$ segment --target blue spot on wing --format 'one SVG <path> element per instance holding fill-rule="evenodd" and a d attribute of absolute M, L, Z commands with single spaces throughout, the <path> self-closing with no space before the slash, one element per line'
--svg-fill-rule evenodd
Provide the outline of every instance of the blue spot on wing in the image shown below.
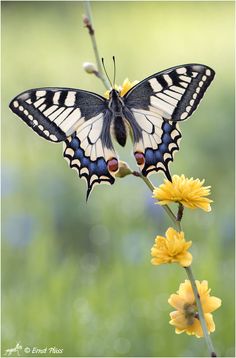
<path fill-rule="evenodd" d="M 172 127 L 168 122 L 164 122 L 162 126 L 164 132 L 166 133 L 170 133 L 171 132 L 173 128 Z"/>
<path fill-rule="evenodd" d="M 78 149 L 79 148 L 79 144 L 80 144 L 79 140 L 76 136 L 75 138 L 75 134 L 73 134 L 72 137 L 72 139 L 70 143 L 70 147 L 74 150 Z"/>
<path fill-rule="evenodd" d="M 99 158 L 97 161 L 97 167 L 99 175 L 103 175 L 103 173 L 107 171 L 107 166 L 105 160 L 103 158 Z"/>
<path fill-rule="evenodd" d="M 80 149 L 76 149 L 75 152 L 74 158 L 75 157 L 77 157 L 79 159 L 83 157 L 83 150 L 79 148 Z M 72 149 L 74 149 L 73 146 Z"/>
<path fill-rule="evenodd" d="M 160 151 L 156 150 L 157 151 L 154 151 L 156 162 L 158 162 L 162 160 L 163 158 L 163 157 Z"/>
<path fill-rule="evenodd" d="M 159 152 L 163 154 L 167 152 L 168 149 L 167 144 L 163 143 L 160 145 L 159 144 L 158 150 L 161 151 Z"/>
<path fill-rule="evenodd" d="M 89 167 L 90 163 L 90 161 L 87 157 L 83 157 L 81 154 L 80 158 L 77 159 L 80 159 L 81 165 L 83 167 Z M 73 157 L 76 158 L 76 156 Z"/>
<path fill-rule="evenodd" d="M 155 157 L 154 150 L 152 149 L 147 149 L 145 153 L 145 159 L 147 163 L 153 163 L 151 162 L 155 161 Z"/>
<path fill-rule="evenodd" d="M 171 138 L 169 133 L 165 133 L 162 137 L 162 142 L 167 145 L 171 142 Z"/>

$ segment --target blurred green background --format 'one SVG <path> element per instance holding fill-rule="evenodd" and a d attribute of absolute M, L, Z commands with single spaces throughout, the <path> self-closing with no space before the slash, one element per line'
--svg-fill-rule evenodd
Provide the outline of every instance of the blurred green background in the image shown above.
<path fill-rule="evenodd" d="M 174 333 L 174 328 L 169 325 L 169 312 L 173 310 L 167 303 L 168 298 L 186 278 L 185 271 L 176 265 L 164 265 L 156 268 L 150 264 L 150 249 L 157 234 L 163 234 L 171 223 L 161 208 L 154 204 L 148 189 L 137 177 L 117 179 L 115 185 L 96 187 L 88 203 L 85 202 L 85 183 L 68 166 L 62 155 L 62 145 L 49 143 L 38 136 L 9 110 L 8 105 L 13 97 L 26 89 L 47 86 L 59 86 L 81 88 L 103 94 L 105 90 L 99 80 L 83 71 L 82 63 L 95 60 L 88 34 L 81 21 L 84 11 L 82 2 L 2 2 L 2 205 L 2 289 L 2 352 L 20 342 L 23 347 L 56 347 L 63 350 L 62 356 L 208 356 L 204 340 Z M 193 270 L 197 279 L 207 279 L 214 295 L 222 299 L 223 305 L 214 315 L 216 330 L 212 338 L 219 356 L 234 356 L 234 123 L 234 2 L 92 2 L 93 17 L 100 54 L 105 58 L 108 72 L 112 74 L 112 55 L 117 57 L 117 84 L 123 83 L 124 78 L 141 80 L 151 74 L 175 65 L 193 62 L 207 64 L 216 71 L 216 77 L 200 106 L 189 121 L 181 124 L 183 135 L 180 152 L 176 154 L 175 161 L 171 166 L 171 172 L 206 179 L 206 185 L 212 185 L 212 212 L 208 213 L 198 210 L 185 212 L 183 224 L 187 239 L 192 240 Z M 136 168 L 129 143 L 126 149 L 119 149 L 120 158 Z M 150 178 L 157 185 L 163 181 L 162 173 Z"/>

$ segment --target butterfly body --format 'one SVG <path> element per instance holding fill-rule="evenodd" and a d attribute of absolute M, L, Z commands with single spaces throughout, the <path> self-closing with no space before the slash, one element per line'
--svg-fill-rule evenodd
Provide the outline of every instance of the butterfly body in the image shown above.
<path fill-rule="evenodd" d="M 87 197 L 95 185 L 101 183 L 114 184 L 115 174 L 119 168 L 119 159 L 113 146 L 112 135 L 121 146 L 125 146 L 127 138 L 130 132 L 133 143 L 135 159 L 141 170 L 143 175 L 146 176 L 154 172 L 163 171 L 169 180 L 171 178 L 168 167 L 170 161 L 173 161 L 174 152 L 178 150 L 181 137 L 178 122 L 186 119 L 193 113 L 214 77 L 214 71 L 205 65 L 191 64 L 173 67 L 150 76 L 133 87 L 123 97 L 116 89 L 111 89 L 108 99 L 92 92 L 70 88 L 41 88 L 29 90 L 15 97 L 10 104 L 10 108 L 38 134 L 48 140 L 54 142 L 65 142 L 64 156 L 68 161 L 70 166 L 78 171 L 79 176 L 86 180 L 88 188 Z"/>
<path fill-rule="evenodd" d="M 113 136 L 114 136 L 117 141 L 121 146 L 125 146 L 127 138 L 128 132 L 128 124 L 123 112 L 123 110 L 125 106 L 124 102 L 118 91 L 114 89 L 112 89 L 109 94 L 109 96 L 108 107 L 111 112 L 112 118 L 112 122 L 111 127 Z"/>

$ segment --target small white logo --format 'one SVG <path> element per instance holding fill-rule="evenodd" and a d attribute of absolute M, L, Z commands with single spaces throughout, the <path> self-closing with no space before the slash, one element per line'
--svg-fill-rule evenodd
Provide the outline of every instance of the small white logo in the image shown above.
<path fill-rule="evenodd" d="M 33 347 L 25 346 L 24 349 L 20 343 L 19 341 L 14 348 L 12 348 L 6 349 L 4 355 L 6 356 L 10 356 L 13 354 L 17 354 L 17 356 L 20 356 L 20 351 L 23 349 L 23 352 L 27 354 L 31 353 L 31 354 L 39 356 L 47 353 L 51 355 L 60 354 L 62 354 L 64 349 L 53 346 L 54 347 Z"/>
<path fill-rule="evenodd" d="M 22 345 L 21 347 L 20 342 L 18 342 L 14 348 L 12 348 L 6 349 L 4 355 L 10 356 L 14 353 L 18 353 L 17 354 L 19 357 L 20 355 L 19 351 L 22 350 Z"/>

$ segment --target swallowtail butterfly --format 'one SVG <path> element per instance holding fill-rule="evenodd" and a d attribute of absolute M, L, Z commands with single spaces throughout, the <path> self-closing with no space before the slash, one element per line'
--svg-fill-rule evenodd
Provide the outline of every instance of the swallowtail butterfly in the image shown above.
<path fill-rule="evenodd" d="M 86 179 L 87 185 L 87 199 L 95 184 L 105 183 L 113 184 L 115 180 L 115 174 L 119 168 L 118 157 L 112 142 L 112 135 L 121 146 L 125 145 L 128 134 L 130 133 L 133 141 L 133 148 L 135 159 L 144 176 L 154 172 L 163 171 L 168 179 L 171 180 L 168 165 L 173 159 L 174 152 L 178 150 L 181 134 L 178 122 L 187 119 L 194 112 L 215 74 L 213 70 L 205 65 L 195 64 L 189 64 L 173 67 L 150 76 L 133 87 L 122 97 L 116 89 L 111 89 L 108 99 L 94 93 L 83 90 L 70 88 L 39 88 L 26 91 L 15 97 L 10 104 L 11 110 L 30 126 L 37 134 L 52 142 L 65 142 L 64 156 L 68 161 L 70 166 L 78 171 L 79 176 Z"/>

